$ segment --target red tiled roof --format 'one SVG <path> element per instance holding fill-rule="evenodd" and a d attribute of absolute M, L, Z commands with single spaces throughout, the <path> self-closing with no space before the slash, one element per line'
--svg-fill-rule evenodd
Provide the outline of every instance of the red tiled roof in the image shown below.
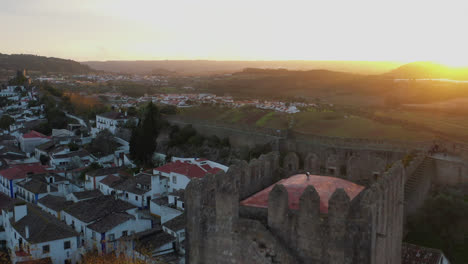
<path fill-rule="evenodd" d="M 222 170 L 222 169 L 215 167 L 216 168 L 212 168 L 208 170 L 207 169 L 207 173 L 215 174 L 220 171 Z"/>
<path fill-rule="evenodd" d="M 212 168 L 207 164 L 203 164 L 205 165 L 201 165 L 202 168 L 206 170 L 210 170 Z"/>
<path fill-rule="evenodd" d="M 309 180 L 305 174 L 298 174 L 282 180 L 242 201 L 240 205 L 263 208 L 268 208 L 268 197 L 270 192 L 276 184 L 282 184 L 287 189 L 288 193 L 289 208 L 295 210 L 299 209 L 299 203 L 300 197 L 307 186 L 311 185 L 314 186 L 320 197 L 320 209 L 321 213 L 328 213 L 328 201 L 336 189 L 343 188 L 351 200 L 361 192 L 365 187 L 353 183 L 342 179 L 326 176 L 310 175 Z"/>
<path fill-rule="evenodd" d="M 197 165 L 186 162 L 184 162 L 177 160 L 178 161 L 168 163 L 155 169 L 155 170 L 166 173 L 170 173 L 172 172 L 184 175 L 188 177 L 189 178 L 203 178 L 208 172 Z"/>
<path fill-rule="evenodd" d="M 47 136 L 43 134 L 33 130 L 29 131 L 31 132 L 22 135 L 23 138 L 45 138 L 49 139 L 52 137 L 48 136 Z"/>
<path fill-rule="evenodd" d="M 26 178 L 29 174 L 38 174 L 45 173 L 49 172 L 46 169 L 47 167 L 39 163 L 27 163 L 25 164 L 20 164 L 14 165 L 6 169 L 0 170 L 0 175 L 6 178 L 11 180 L 18 179 Z"/>

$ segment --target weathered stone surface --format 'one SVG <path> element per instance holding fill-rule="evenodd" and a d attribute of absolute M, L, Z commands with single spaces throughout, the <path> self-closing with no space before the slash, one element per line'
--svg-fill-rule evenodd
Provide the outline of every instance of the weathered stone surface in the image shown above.
<path fill-rule="evenodd" d="M 284 158 L 283 163 L 283 167 L 286 173 L 287 178 L 288 177 L 298 172 L 299 170 L 299 159 L 298 155 L 294 152 L 289 152 Z"/>
<path fill-rule="evenodd" d="M 328 202 L 328 214 L 320 213 L 320 197 L 313 186 L 306 187 L 299 199 L 299 210 L 291 210 L 288 205 L 288 193 L 284 186 L 277 184 L 269 194 L 267 210 L 243 210 L 243 217 L 239 216 L 239 201 L 261 190 L 277 181 L 278 177 L 275 173 L 279 170 L 279 153 L 270 153 L 250 162 L 239 162 L 229 168 L 228 173 L 221 173 L 198 180 L 193 180 L 186 189 L 187 241 L 186 263 L 224 263 L 280 263 L 284 264 L 303 263 L 338 264 L 400 264 L 403 218 L 403 202 L 404 170 L 399 162 L 382 174 L 370 186 L 351 200 L 343 189 L 337 189 Z M 340 158 L 338 153 L 329 152 L 322 155 L 316 154 L 308 154 L 303 165 L 308 169 L 319 166 L 340 166 L 347 154 Z M 290 153 L 282 164 L 298 171 L 299 161 L 298 156 Z M 366 171 L 374 171 L 373 167 L 369 166 Z"/>

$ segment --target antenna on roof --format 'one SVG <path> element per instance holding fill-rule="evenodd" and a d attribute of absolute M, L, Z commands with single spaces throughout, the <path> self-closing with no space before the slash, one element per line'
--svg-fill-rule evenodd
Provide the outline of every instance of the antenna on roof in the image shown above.
<path fill-rule="evenodd" d="M 310 176 L 310 172 L 306 172 L 307 181 L 308 181 Z"/>

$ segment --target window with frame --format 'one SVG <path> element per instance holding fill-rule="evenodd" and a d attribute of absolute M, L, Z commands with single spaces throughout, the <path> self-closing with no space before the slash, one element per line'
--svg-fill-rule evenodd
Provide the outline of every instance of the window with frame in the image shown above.
<path fill-rule="evenodd" d="M 71 242 L 69 241 L 65 241 L 64 244 L 64 249 L 70 249 L 71 247 Z"/>
<path fill-rule="evenodd" d="M 50 246 L 48 245 L 44 245 L 42 248 L 43 254 L 46 254 L 50 252 Z"/>
<path fill-rule="evenodd" d="M 135 195 L 135 200 L 138 201 L 138 197 L 139 196 Z"/>
<path fill-rule="evenodd" d="M 125 193 L 125 196 L 128 200 L 129 195 L 128 197 L 128 193 Z"/>
<path fill-rule="evenodd" d="M 126 230 L 122 232 L 122 236 L 127 236 L 128 235 L 128 231 Z"/>
<path fill-rule="evenodd" d="M 177 178 L 178 177 L 174 176 L 172 178 L 174 184 L 177 184 Z"/>
<path fill-rule="evenodd" d="M 115 239 L 115 235 L 113 234 L 109 234 L 108 237 L 109 242 L 110 241 L 114 241 Z"/>

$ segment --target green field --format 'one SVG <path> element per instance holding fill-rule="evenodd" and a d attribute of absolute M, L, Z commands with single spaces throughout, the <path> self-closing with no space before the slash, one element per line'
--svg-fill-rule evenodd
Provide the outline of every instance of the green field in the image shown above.
<path fill-rule="evenodd" d="M 416 124 L 427 127 L 427 131 L 432 131 L 436 133 L 441 133 L 452 136 L 456 139 L 463 141 L 468 140 L 468 116 L 464 115 L 460 115 L 448 114 L 441 112 L 416 111 L 396 110 L 391 111 L 376 111 L 374 114 L 379 117 L 385 117 L 394 119 L 407 121 L 411 123 Z"/>
<path fill-rule="evenodd" d="M 409 130 L 400 126 L 385 124 L 366 118 L 335 112 L 302 112 L 295 115 L 295 121 L 294 130 L 302 134 L 309 134 L 336 137 L 351 138 L 385 139 L 392 140 L 424 141 L 433 139 L 433 135 L 430 133 L 414 130 Z"/>
<path fill-rule="evenodd" d="M 362 138 L 413 141 L 426 141 L 434 138 L 432 133 L 425 131 L 405 128 L 399 125 L 386 124 L 370 119 L 331 110 L 321 110 L 319 111 L 314 108 L 292 115 L 249 107 L 236 108 L 232 109 L 228 108 L 221 108 L 210 106 L 197 106 L 199 107 L 184 108 L 180 113 L 183 117 L 194 120 L 204 120 L 241 128 L 260 128 L 287 129 L 290 123 L 292 124 L 292 130 L 301 135 L 315 135 L 346 138 Z"/>

